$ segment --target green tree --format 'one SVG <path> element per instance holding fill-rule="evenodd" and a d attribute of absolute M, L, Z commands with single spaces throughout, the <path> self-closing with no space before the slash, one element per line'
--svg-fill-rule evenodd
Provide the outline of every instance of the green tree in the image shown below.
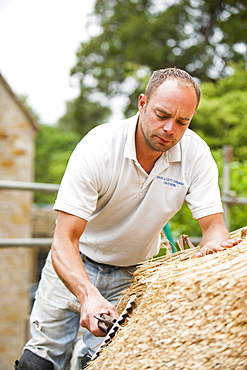
<path fill-rule="evenodd" d="M 180 235 L 185 234 L 191 236 L 200 238 L 201 234 L 201 231 L 197 221 L 193 219 L 190 210 L 185 202 L 180 211 L 173 217 L 169 223 L 170 228 L 175 241 Z M 241 162 L 234 160 L 230 165 L 230 187 L 232 192 L 238 197 L 247 197 L 247 160 Z M 247 205 L 239 204 L 241 205 L 235 204 L 230 207 L 230 222 L 229 231 L 235 230 L 247 225 Z M 223 154 L 222 149 L 214 150 L 212 152 L 213 156 L 217 164 L 219 171 L 219 183 L 222 194 L 223 188 Z"/>
<path fill-rule="evenodd" d="M 247 27 L 246 0 L 235 1 L 231 0 L 183 0 L 170 2 L 150 0 L 97 0 L 94 9 L 93 20 L 101 31 L 98 35 L 81 44 L 77 54 L 77 62 L 71 73 L 78 78 L 81 88 L 81 94 L 83 98 L 85 89 L 93 96 L 103 97 L 109 101 L 110 106 L 112 97 L 121 96 L 128 97 L 125 111 L 125 115 L 131 115 L 136 109 L 136 97 L 144 88 L 147 78 L 152 70 L 175 65 L 186 70 L 202 81 L 209 81 L 216 78 L 226 76 L 228 72 L 227 68 L 230 62 L 246 59 Z"/>
<path fill-rule="evenodd" d="M 201 84 L 202 98 L 197 113 L 194 117 L 190 127 L 203 137 L 212 149 L 220 149 L 224 145 L 233 145 L 235 158 L 240 161 L 247 159 L 247 133 L 246 129 L 247 125 L 247 92 L 246 88 L 247 84 L 247 70 L 243 63 L 233 65 L 234 73 L 226 78 L 220 79 L 213 83 L 208 82 Z"/>
<path fill-rule="evenodd" d="M 92 96 L 89 96 L 88 92 L 88 88 L 81 88 L 80 95 L 72 101 L 67 103 L 67 110 L 64 116 L 60 118 L 58 122 L 58 126 L 60 130 L 66 132 L 70 131 L 78 133 L 82 137 L 94 127 L 104 122 L 110 114 L 110 107 L 104 106 Z M 100 100 L 100 98 L 97 99 Z"/>
<path fill-rule="evenodd" d="M 62 132 L 56 127 L 41 125 L 41 129 L 38 134 L 36 141 L 35 166 L 35 182 L 58 184 L 60 183 L 69 158 L 74 148 L 80 139 L 81 138 L 77 133 L 71 132 Z M 35 203 L 47 204 L 54 202 L 56 195 L 52 193 L 36 192 L 35 195 Z"/>
<path fill-rule="evenodd" d="M 234 161 L 231 164 L 231 190 L 235 192 L 236 196 L 241 197 L 247 197 L 247 160 L 242 162 Z M 242 205 L 234 204 L 230 209 L 230 230 L 235 230 L 239 228 L 247 225 L 247 205 Z"/>

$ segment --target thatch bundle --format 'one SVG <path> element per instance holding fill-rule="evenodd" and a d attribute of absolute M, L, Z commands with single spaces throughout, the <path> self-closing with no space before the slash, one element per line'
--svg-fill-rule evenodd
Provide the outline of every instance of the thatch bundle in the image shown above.
<path fill-rule="evenodd" d="M 228 370 L 242 370 L 247 369 L 247 240 L 245 239 L 239 245 L 216 254 L 208 255 L 202 258 L 194 258 L 195 252 L 198 248 L 183 251 L 167 257 L 142 264 L 134 275 L 134 281 L 124 296 L 121 304 L 122 308 L 132 294 L 137 295 L 137 306 L 125 324 L 117 333 L 113 340 L 102 351 L 98 358 L 89 365 L 88 370 L 119 370 L 123 369 L 140 370 L 150 369 L 197 370 L 215 369 Z M 240 236 L 240 231 L 232 233 L 232 237 Z"/>

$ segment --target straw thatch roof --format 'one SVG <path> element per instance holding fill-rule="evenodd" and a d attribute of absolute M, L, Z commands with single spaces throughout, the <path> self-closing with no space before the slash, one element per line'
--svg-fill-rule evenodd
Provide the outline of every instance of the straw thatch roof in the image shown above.
<path fill-rule="evenodd" d="M 198 248 L 183 251 L 171 256 L 142 264 L 135 273 L 133 284 L 126 292 L 120 305 L 121 309 L 134 293 L 137 297 L 137 305 L 127 322 L 117 333 L 111 343 L 104 347 L 99 357 L 88 366 L 87 370 L 121 370 L 125 369 L 138 370 L 152 369 L 195 370 L 217 369 L 226 370 L 242 370 L 247 369 L 247 240 L 245 239 L 237 246 L 219 253 L 208 255 L 202 258 L 195 258 L 194 255 Z M 239 229 L 231 237 L 240 236 Z"/>

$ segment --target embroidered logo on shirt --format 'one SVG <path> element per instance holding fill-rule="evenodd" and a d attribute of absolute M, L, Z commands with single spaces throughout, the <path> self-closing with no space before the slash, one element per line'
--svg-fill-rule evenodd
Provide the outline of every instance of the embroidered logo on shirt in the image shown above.
<path fill-rule="evenodd" d="M 175 179 L 167 178 L 166 178 L 162 176 L 157 176 L 157 179 L 162 180 L 164 185 L 173 186 L 171 187 L 176 187 L 180 185 L 180 186 L 184 186 L 184 183 Z"/>

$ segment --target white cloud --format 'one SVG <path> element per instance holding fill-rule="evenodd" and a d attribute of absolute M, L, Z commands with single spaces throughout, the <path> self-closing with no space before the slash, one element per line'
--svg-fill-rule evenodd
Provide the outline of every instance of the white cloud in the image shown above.
<path fill-rule="evenodd" d="M 75 55 L 81 41 L 88 39 L 85 27 L 88 14 L 93 10 L 95 0 L 0 0 L 0 71 L 16 94 L 23 94 L 28 96 L 28 102 L 40 116 L 42 123 L 53 124 L 65 111 L 65 101 L 70 100 L 78 94 L 78 90 L 70 86 L 69 72 L 76 62 Z"/>

